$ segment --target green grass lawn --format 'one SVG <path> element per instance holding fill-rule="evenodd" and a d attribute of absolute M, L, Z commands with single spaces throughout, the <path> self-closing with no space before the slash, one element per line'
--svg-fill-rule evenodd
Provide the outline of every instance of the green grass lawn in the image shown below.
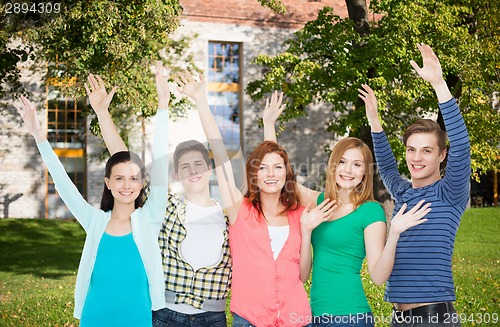
<path fill-rule="evenodd" d="M 76 222 L 39 219 L 0 219 L 0 326 L 31 326 L 35 327 L 50 326 L 78 326 L 78 320 L 72 317 L 74 303 L 73 296 L 76 273 L 85 235 L 83 230 Z M 462 318 L 469 319 L 462 326 L 500 326 L 500 241 L 500 208 L 474 208 L 466 211 L 457 237 L 453 264 L 457 296 L 456 306 Z M 387 320 L 390 315 L 391 306 L 382 300 L 384 287 L 379 287 L 370 282 L 365 265 L 362 272 L 363 283 L 371 306 L 376 317 Z M 491 323 L 494 314 L 498 323 Z M 490 318 L 490 323 L 486 325 L 485 320 Z M 376 326 L 388 326 L 381 323 Z"/>

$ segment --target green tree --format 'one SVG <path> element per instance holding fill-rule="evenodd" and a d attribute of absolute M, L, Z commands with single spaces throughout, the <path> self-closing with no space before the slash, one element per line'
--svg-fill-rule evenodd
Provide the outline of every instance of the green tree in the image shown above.
<path fill-rule="evenodd" d="M 440 59 L 450 88 L 459 101 L 471 138 L 472 170 L 477 173 L 500 169 L 500 139 L 498 135 L 500 128 L 500 113 L 492 107 L 494 95 L 500 91 L 500 43 L 500 2 L 489 0 L 474 1 L 470 0 L 451 1 L 421 0 L 412 1 L 382 0 L 371 2 L 371 9 L 380 19 L 371 22 L 368 28 L 363 22 L 367 16 L 362 13 L 362 0 L 345 0 L 348 5 L 356 5 L 349 13 L 350 18 L 343 19 L 334 13 L 332 8 L 326 7 L 319 13 L 317 19 L 308 23 L 286 42 L 288 50 L 274 57 L 262 55 L 254 60 L 268 69 L 262 80 L 250 82 L 247 91 L 255 101 L 274 89 L 282 89 L 290 100 L 281 120 L 287 121 L 306 114 L 305 106 L 318 101 L 323 101 L 331 106 L 333 118 L 328 123 L 328 130 L 339 137 L 348 134 L 359 137 L 369 142 L 364 112 L 357 96 L 357 90 L 361 83 L 367 83 L 376 90 L 385 130 L 400 162 L 400 169 L 405 171 L 403 147 L 398 137 L 411 122 L 425 115 L 438 113 L 436 99 L 430 86 L 415 76 L 408 61 L 420 58 L 415 43 L 423 42 L 432 46 Z"/>
<path fill-rule="evenodd" d="M 60 9 L 59 13 L 46 14 L 35 12 L 12 14 L 2 21 L 0 39 L 10 33 L 9 43 L 19 38 L 24 46 L 29 44 L 31 52 L 15 53 L 17 59 L 24 59 L 28 56 L 35 60 L 30 69 L 38 69 L 47 74 L 46 82 L 58 86 L 59 94 L 69 97 L 78 97 L 85 96 L 84 84 L 89 73 L 100 75 L 109 87 L 116 85 L 120 87 L 113 99 L 110 110 L 116 123 L 126 136 L 128 126 L 133 126 L 154 114 L 157 102 L 153 76 L 149 69 L 156 60 L 162 60 L 165 66 L 174 72 L 186 68 L 195 70 L 191 54 L 186 51 L 190 38 L 186 37 L 174 39 L 169 36 L 178 27 L 182 8 L 177 0 L 98 0 L 92 1 L 71 0 L 63 2 L 59 0 Z M 173 116 L 182 114 L 189 105 L 187 101 L 173 98 Z M 10 76 L 13 82 L 16 72 L 8 65 L 17 60 L 14 59 L 2 66 L 6 76 Z M 91 124 L 92 133 L 99 134 L 99 129 L 95 117 Z M 35 1 L 25 1 L 30 8 Z M 86 114 L 91 114 L 91 109 L 87 108 Z M 49 70 L 45 67 L 49 63 Z M 60 65 L 51 65 L 56 62 Z"/>

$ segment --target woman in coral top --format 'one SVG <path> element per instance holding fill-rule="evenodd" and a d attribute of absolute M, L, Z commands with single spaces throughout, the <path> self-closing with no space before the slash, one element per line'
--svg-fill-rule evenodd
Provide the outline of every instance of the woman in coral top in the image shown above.
<path fill-rule="evenodd" d="M 229 239 L 233 261 L 232 274 L 232 292 L 230 309 L 234 316 L 233 326 L 256 327 L 280 326 L 285 327 L 300 327 L 309 325 L 311 321 L 311 312 L 307 294 L 302 284 L 309 278 L 311 267 L 311 258 L 310 239 L 306 239 L 302 236 L 310 237 L 310 231 L 306 231 L 307 222 L 313 219 L 329 219 L 335 207 L 333 202 L 326 200 L 312 210 L 305 210 L 300 204 L 297 185 L 286 151 L 279 145 L 274 142 L 263 142 L 251 153 L 246 162 L 246 178 L 248 190 L 244 196 L 236 186 L 232 166 L 224 145 L 221 134 L 208 105 L 206 93 L 206 83 L 201 75 L 197 81 L 187 71 L 176 78 L 180 91 L 194 100 L 215 159 L 217 175 L 226 177 L 218 179 L 222 199 L 230 220 Z"/>

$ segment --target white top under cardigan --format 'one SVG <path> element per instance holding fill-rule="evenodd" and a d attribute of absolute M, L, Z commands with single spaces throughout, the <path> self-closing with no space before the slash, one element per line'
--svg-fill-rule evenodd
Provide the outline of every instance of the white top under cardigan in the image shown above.
<path fill-rule="evenodd" d="M 150 192 L 147 200 L 143 207 L 135 210 L 131 215 L 131 227 L 134 240 L 138 248 L 147 274 L 152 305 L 152 310 L 158 310 L 166 306 L 164 292 L 164 279 L 161 255 L 157 239 L 164 218 L 168 184 L 168 110 L 159 110 L 157 114 L 153 150 L 153 158 L 151 174 Z M 71 212 L 85 230 L 87 234 L 78 270 L 75 291 L 75 302 L 74 317 L 80 318 L 88 290 L 100 240 L 111 217 L 111 211 L 105 212 L 88 204 L 66 173 L 64 168 L 48 142 L 48 140 L 37 145 L 44 161 L 53 179 L 58 193 Z"/>

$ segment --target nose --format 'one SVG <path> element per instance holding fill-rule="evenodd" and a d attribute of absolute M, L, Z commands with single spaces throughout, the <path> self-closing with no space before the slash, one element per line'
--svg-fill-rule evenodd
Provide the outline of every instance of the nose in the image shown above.
<path fill-rule="evenodd" d="M 414 158 L 413 156 L 413 161 L 421 161 L 422 159 L 422 153 L 419 151 L 415 151 Z"/>
<path fill-rule="evenodd" d="M 269 176 L 274 176 L 274 168 L 270 167 L 271 168 L 267 169 L 266 175 Z"/>
<path fill-rule="evenodd" d="M 190 165 L 189 168 L 189 174 L 192 175 L 196 175 L 197 173 L 196 167 L 192 165 Z"/>

